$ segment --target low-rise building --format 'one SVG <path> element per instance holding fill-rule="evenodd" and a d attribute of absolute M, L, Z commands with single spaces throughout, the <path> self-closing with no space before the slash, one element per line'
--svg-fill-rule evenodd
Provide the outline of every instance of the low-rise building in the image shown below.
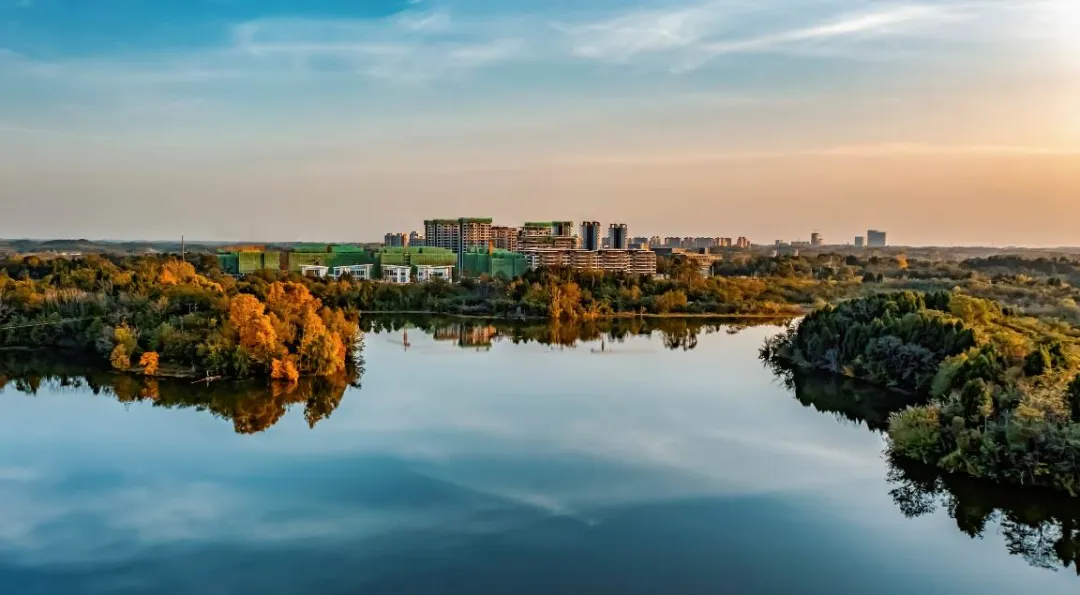
<path fill-rule="evenodd" d="M 450 266 L 417 265 L 416 270 L 416 278 L 419 283 L 424 283 L 438 279 L 448 282 L 452 281 L 454 267 Z"/>
<path fill-rule="evenodd" d="M 316 278 L 324 278 L 328 276 L 329 271 L 329 267 L 318 265 L 303 265 L 299 268 L 302 276 Z"/>
<path fill-rule="evenodd" d="M 331 268 L 330 276 L 337 279 L 347 276 L 353 280 L 363 280 L 367 281 L 372 279 L 373 264 L 361 264 L 359 265 L 337 266 Z"/>
<path fill-rule="evenodd" d="M 411 281 L 412 267 L 407 265 L 385 265 L 381 265 L 383 280 L 392 284 L 409 284 Z"/>

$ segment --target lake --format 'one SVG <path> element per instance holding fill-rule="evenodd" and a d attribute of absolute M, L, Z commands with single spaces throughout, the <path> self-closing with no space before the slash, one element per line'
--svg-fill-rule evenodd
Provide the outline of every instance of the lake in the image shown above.
<path fill-rule="evenodd" d="M 1075 562 L 1080 556 L 1080 503 L 1043 494 L 998 489 L 885 459 L 881 430 L 897 398 L 850 382 L 775 374 L 757 361 L 758 348 L 778 327 L 677 321 L 617 323 L 614 327 L 497 327 L 432 320 L 369 320 L 361 368 L 351 378 L 272 391 L 262 386 L 144 382 L 21 354 L 5 354 L 0 371 L 0 594 L 140 593 L 257 594 L 327 593 L 476 595 L 512 593 L 665 594 L 1073 594 L 1080 588 Z"/>

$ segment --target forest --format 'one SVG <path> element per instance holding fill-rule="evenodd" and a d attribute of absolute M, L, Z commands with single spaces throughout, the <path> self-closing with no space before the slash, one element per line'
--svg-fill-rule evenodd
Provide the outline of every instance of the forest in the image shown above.
<path fill-rule="evenodd" d="M 356 313 L 325 305 L 301 282 L 285 280 L 252 285 L 217 274 L 201 275 L 191 263 L 168 257 L 140 257 L 121 259 L 90 256 L 84 258 L 39 260 L 31 258 L 6 263 L 0 270 L 0 347 L 44 348 L 96 354 L 114 369 L 151 376 L 183 376 L 266 377 L 289 385 L 304 376 L 329 378 L 344 375 L 355 362 L 360 336 Z"/>
<path fill-rule="evenodd" d="M 910 395 L 912 406 L 892 415 L 887 426 L 892 454 L 929 464 L 948 472 L 1010 484 L 1047 487 L 1080 496 L 1080 330 L 1062 320 L 1027 317 L 1011 307 L 956 291 L 932 293 L 900 292 L 851 300 L 814 312 L 762 347 L 762 358 L 775 364 L 814 369 L 857 378 Z"/>

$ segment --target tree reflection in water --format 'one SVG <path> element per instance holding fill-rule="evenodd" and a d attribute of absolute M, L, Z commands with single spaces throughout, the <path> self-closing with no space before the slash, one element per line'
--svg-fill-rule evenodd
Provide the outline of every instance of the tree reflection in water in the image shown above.
<path fill-rule="evenodd" d="M 156 407 L 173 408 L 190 408 L 203 411 L 232 422 L 236 433 L 252 434 L 264 431 L 278 422 L 290 407 L 303 405 L 305 419 L 311 428 L 332 414 L 339 405 L 347 387 L 359 388 L 363 371 L 361 358 L 356 366 L 337 376 L 320 378 L 303 378 L 293 384 L 224 381 L 192 383 L 186 380 L 158 379 L 118 374 L 83 364 L 59 362 L 22 353 L 16 357 L 10 354 L 0 362 L 0 389 L 9 384 L 20 392 L 35 396 L 43 385 L 58 393 L 67 390 L 90 390 L 93 394 L 110 396 L 123 403 L 150 402 Z"/>
<path fill-rule="evenodd" d="M 433 336 L 437 340 L 456 340 L 461 347 L 485 350 L 498 341 L 508 341 L 514 344 L 537 343 L 544 345 L 572 348 L 583 342 L 623 343 L 628 337 L 649 337 L 658 334 L 667 349 L 690 351 L 698 345 L 699 336 L 723 331 L 729 334 L 735 334 L 748 327 L 761 325 L 778 326 L 785 324 L 786 319 L 755 319 L 659 318 L 629 318 L 605 319 L 572 323 L 557 322 L 470 320 L 433 316 L 380 316 L 364 317 L 361 322 L 364 332 L 397 332 L 407 329 L 415 329 Z"/>
<path fill-rule="evenodd" d="M 890 457 L 887 478 L 892 499 L 906 517 L 913 518 L 944 510 L 954 519 L 959 530 L 972 538 L 981 539 L 995 525 L 999 526 L 1009 552 L 1022 557 L 1033 566 L 1046 569 L 1071 568 L 1080 576 L 1080 501 L 1037 489 L 1002 486 L 961 476 L 945 474 L 938 469 L 905 459 Z M 910 397 L 868 386 L 860 382 L 779 369 L 774 370 L 804 406 L 835 415 L 841 421 L 865 424 L 870 431 L 885 432 L 889 415 L 912 402 Z"/>

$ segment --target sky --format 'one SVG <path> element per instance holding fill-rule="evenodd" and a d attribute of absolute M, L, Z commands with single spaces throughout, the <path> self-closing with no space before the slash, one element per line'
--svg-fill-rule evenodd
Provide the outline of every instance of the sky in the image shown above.
<path fill-rule="evenodd" d="M 625 221 L 632 235 L 747 236 L 759 243 L 807 238 L 817 230 L 831 242 L 846 243 L 869 228 L 885 229 L 896 244 L 1080 246 L 1080 0 L 294 0 L 0 0 L 0 237 L 147 239 L 373 241 L 389 231 L 410 231 L 432 217 L 489 216 L 504 224 L 553 219 Z"/>

